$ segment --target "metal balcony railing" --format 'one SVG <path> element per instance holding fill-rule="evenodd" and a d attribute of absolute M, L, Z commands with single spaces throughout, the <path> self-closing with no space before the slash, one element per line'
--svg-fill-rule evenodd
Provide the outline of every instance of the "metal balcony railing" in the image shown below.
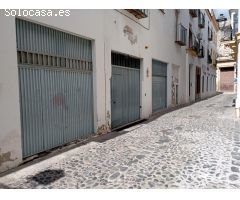
<path fill-rule="evenodd" d="M 189 49 L 195 51 L 197 53 L 198 52 L 199 44 L 199 43 L 196 37 L 194 37 L 196 36 L 192 34 L 192 38 L 189 42 Z"/>
<path fill-rule="evenodd" d="M 150 10 L 146 9 L 125 9 L 132 14 L 137 18 L 139 19 L 148 17 L 148 11 Z"/>
<path fill-rule="evenodd" d="M 196 17 L 197 17 L 197 9 L 189 9 L 189 13 L 193 18 Z"/>
<path fill-rule="evenodd" d="M 175 42 L 179 44 L 181 46 L 185 46 L 186 44 L 187 30 L 182 24 L 178 24 L 177 27 L 176 37 L 176 41 Z"/>
<path fill-rule="evenodd" d="M 199 10 L 198 17 L 198 24 L 199 28 L 204 28 L 205 26 L 205 18 L 204 14 L 200 11 Z"/>
<path fill-rule="evenodd" d="M 187 48 L 187 52 L 193 56 L 196 57 L 198 56 L 199 44 L 199 42 L 196 37 L 192 32 L 190 32 L 189 41 L 189 47 Z"/>

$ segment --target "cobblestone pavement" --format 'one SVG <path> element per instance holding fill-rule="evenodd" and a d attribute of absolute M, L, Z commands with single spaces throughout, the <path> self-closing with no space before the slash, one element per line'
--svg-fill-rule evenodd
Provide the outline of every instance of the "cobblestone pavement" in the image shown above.
<path fill-rule="evenodd" d="M 231 94 L 222 94 L 212 98 L 199 102 L 187 107 L 166 114 L 149 123 L 143 123 L 125 130 L 118 136 L 108 140 L 91 142 L 53 157 L 4 176 L 0 178 L 0 187 L 11 188 L 240 188 L 240 120 L 235 119 L 234 107 L 232 107 L 232 101 L 235 96 Z"/>

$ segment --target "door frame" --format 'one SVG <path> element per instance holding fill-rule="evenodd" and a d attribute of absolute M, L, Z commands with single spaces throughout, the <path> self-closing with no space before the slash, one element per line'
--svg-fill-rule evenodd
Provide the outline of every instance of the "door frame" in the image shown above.
<path fill-rule="evenodd" d="M 152 80 L 153 76 L 153 73 L 151 73 L 151 80 L 152 78 L 151 85 L 151 94 L 152 106 L 152 110 L 151 108 L 152 113 L 156 113 L 162 110 L 167 108 L 168 104 L 168 65 L 170 65 L 166 62 L 156 59 L 153 58 L 151 61 L 152 67 L 153 70 L 153 61 L 160 62 L 166 64 L 166 75 L 162 76 L 159 77 L 164 77 L 165 79 L 165 83 L 166 87 L 165 90 L 166 88 L 165 95 L 166 98 L 165 103 L 165 107 L 154 111 L 153 108 L 153 78 Z M 152 70 L 151 70 L 152 72 L 154 71 Z"/>
<path fill-rule="evenodd" d="M 141 58 L 128 54 L 117 51 L 112 50 L 111 53 L 111 69 L 110 86 L 110 108 L 111 112 L 110 123 L 111 130 L 115 130 L 128 125 L 136 122 L 141 120 L 142 118 L 142 82 L 143 76 L 142 67 L 142 63 L 143 63 Z M 116 67 L 128 69 L 134 69 L 139 71 L 139 116 L 137 120 L 129 122 L 130 123 L 124 123 L 120 125 L 113 128 L 112 125 L 112 110 L 113 112 L 112 104 L 112 100 L 113 96 L 112 91 L 113 72 L 113 69 L 114 65 Z M 137 60 L 140 62 L 134 67 L 124 66 L 124 63 L 123 65 L 119 65 L 115 60 L 115 63 L 113 63 L 113 58 L 114 60 L 113 54 L 115 54 L 119 56 L 126 56 Z"/>

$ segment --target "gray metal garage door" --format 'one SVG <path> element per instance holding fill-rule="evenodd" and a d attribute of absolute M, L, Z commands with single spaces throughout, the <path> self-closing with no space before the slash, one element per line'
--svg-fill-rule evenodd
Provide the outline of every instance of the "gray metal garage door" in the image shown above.
<path fill-rule="evenodd" d="M 135 121 L 140 118 L 140 60 L 131 57 L 116 53 L 112 53 L 112 69 L 111 92 L 111 124 L 112 128 L 118 127 Z"/>
<path fill-rule="evenodd" d="M 167 104 L 167 64 L 159 61 L 153 60 L 152 63 L 152 111 L 155 112 L 164 108 L 166 108 Z"/>
<path fill-rule="evenodd" d="M 22 136 L 23 157 L 27 157 L 72 141 L 86 137 L 93 133 L 93 106 L 92 71 L 92 62 L 91 41 L 50 28 L 18 19 L 16 19 L 17 48 L 19 72 L 20 90 Z"/>

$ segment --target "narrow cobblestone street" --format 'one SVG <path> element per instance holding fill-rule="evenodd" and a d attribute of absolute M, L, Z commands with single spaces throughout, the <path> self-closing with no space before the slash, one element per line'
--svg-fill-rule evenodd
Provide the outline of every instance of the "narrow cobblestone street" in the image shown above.
<path fill-rule="evenodd" d="M 145 122 L 139 125 L 123 130 L 121 134 L 111 139 L 99 141 L 91 142 L 58 155 L 4 176 L 0 178 L 0 187 L 11 188 L 240 188 L 240 121 L 235 118 L 235 110 L 232 106 L 235 95 L 230 94 L 222 94 L 212 98 L 199 102 L 189 106 L 163 115 L 151 122 Z"/>

